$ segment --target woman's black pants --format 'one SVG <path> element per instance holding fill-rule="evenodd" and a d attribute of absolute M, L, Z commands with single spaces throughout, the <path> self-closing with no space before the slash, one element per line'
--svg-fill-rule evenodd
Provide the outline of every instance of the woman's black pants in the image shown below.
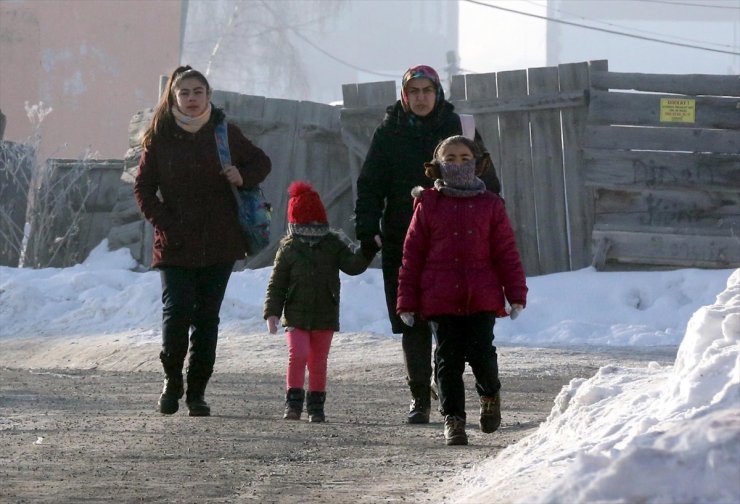
<path fill-rule="evenodd" d="M 425 407 L 429 407 L 430 403 L 429 391 L 433 371 L 432 366 L 432 335 L 428 324 L 417 316 L 416 322 L 413 327 L 407 327 L 396 313 L 397 288 L 398 284 L 398 270 L 400 266 L 400 249 L 397 256 L 391 253 L 384 257 L 383 272 L 386 302 L 393 333 L 402 333 L 402 346 L 407 376 L 405 376 L 413 398 Z M 387 248 L 392 247 L 388 243 Z M 392 261 L 395 257 L 397 262 Z"/>
<path fill-rule="evenodd" d="M 196 268 L 168 267 L 160 268 L 162 288 L 163 318 L 161 360 L 167 377 L 181 375 L 186 354 L 190 346 L 187 372 L 189 389 L 192 386 L 204 388 L 213 371 L 217 344 L 220 306 L 223 300 L 227 284 L 233 268 L 233 263 Z"/>

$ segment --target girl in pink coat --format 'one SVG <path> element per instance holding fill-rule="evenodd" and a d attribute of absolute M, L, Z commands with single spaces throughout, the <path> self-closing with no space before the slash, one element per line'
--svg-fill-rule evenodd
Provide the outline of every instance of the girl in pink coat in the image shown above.
<path fill-rule="evenodd" d="M 426 164 L 426 175 L 436 180 L 432 189 L 414 189 L 414 214 L 404 242 L 402 264 L 399 274 L 397 312 L 405 324 L 412 325 L 415 316 L 428 320 L 437 341 L 436 362 L 440 409 L 445 418 L 445 437 L 447 445 L 464 445 L 468 443 L 465 427 L 466 417 L 463 375 L 466 360 L 472 368 L 481 405 L 479 424 L 482 432 L 492 433 L 500 426 L 500 385 L 493 328 L 496 317 L 507 316 L 506 301 L 510 303 L 513 320 L 526 305 L 526 281 L 514 235 L 501 197 L 488 191 L 479 176 L 486 165 L 479 157 L 476 144 L 463 136 L 453 136 L 442 141 L 436 148 L 433 161 Z"/>

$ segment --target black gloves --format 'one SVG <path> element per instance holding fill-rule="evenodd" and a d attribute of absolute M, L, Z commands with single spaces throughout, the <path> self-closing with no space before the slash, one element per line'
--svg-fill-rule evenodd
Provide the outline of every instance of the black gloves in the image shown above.
<path fill-rule="evenodd" d="M 361 251 L 364 257 L 369 260 L 372 260 L 380 249 L 380 248 L 372 237 L 371 239 L 361 240 Z"/>

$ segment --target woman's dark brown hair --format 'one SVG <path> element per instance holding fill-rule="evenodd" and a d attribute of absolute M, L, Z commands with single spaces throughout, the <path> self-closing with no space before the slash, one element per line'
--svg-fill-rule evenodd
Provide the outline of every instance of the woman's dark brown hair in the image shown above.
<path fill-rule="evenodd" d="M 491 164 L 490 156 L 488 152 L 482 152 L 478 144 L 466 137 L 461 135 L 457 135 L 448 138 L 440 142 L 435 149 L 432 161 L 425 163 L 425 175 L 433 180 L 442 178 L 440 168 L 443 158 L 441 158 L 441 152 L 447 145 L 463 145 L 468 147 L 476 160 L 476 176 L 481 176 L 487 171 Z"/>
<path fill-rule="evenodd" d="M 159 102 L 155 108 L 153 118 L 142 139 L 142 146 L 145 148 L 149 147 L 154 137 L 171 127 L 174 122 L 171 113 L 171 108 L 176 104 L 175 91 L 182 80 L 188 78 L 194 78 L 201 82 L 206 88 L 208 95 L 211 94 L 210 86 L 205 76 L 200 72 L 187 65 L 177 67 L 172 73 L 169 78 L 165 89 L 160 98 Z"/>

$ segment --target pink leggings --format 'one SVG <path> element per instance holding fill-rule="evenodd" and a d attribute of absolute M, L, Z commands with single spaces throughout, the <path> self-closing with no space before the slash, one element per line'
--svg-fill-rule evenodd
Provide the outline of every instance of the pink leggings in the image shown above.
<path fill-rule="evenodd" d="M 306 366 L 309 372 L 309 383 L 308 390 L 314 392 L 324 392 L 326 388 L 328 356 L 334 331 L 330 330 L 317 330 L 309 331 L 296 328 L 286 333 L 289 349 L 289 356 L 286 381 L 287 388 L 304 388 Z"/>

